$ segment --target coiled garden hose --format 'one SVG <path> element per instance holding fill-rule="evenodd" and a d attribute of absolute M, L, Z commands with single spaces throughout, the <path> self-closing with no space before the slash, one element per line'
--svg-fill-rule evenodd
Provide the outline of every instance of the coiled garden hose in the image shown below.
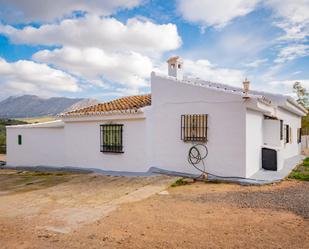
<path fill-rule="evenodd" d="M 226 179 L 235 179 L 250 180 L 263 182 L 263 180 L 257 179 L 240 177 L 236 176 L 221 176 L 213 174 L 207 171 L 206 168 L 204 160 L 208 155 L 208 149 L 206 145 L 205 144 L 197 143 L 199 144 L 195 144 L 189 149 L 188 156 L 188 162 L 196 169 L 202 173 L 199 177 L 195 178 L 197 179 L 202 178 L 207 178 L 208 175 L 219 178 Z"/>

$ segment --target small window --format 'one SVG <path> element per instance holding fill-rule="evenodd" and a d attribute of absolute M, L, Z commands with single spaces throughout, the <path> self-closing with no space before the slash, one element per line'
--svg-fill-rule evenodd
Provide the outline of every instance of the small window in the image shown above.
<path fill-rule="evenodd" d="M 280 140 L 283 140 L 283 120 L 280 120 Z"/>
<path fill-rule="evenodd" d="M 292 143 L 292 127 L 289 127 L 289 143 Z"/>
<path fill-rule="evenodd" d="M 181 69 L 181 64 L 178 64 L 178 69 Z"/>
<path fill-rule="evenodd" d="M 289 125 L 285 125 L 285 143 L 289 143 L 290 141 L 290 130 Z"/>
<path fill-rule="evenodd" d="M 182 115 L 181 118 L 181 139 L 186 142 L 187 141 L 197 141 L 206 142 L 207 140 L 207 114 L 194 114 L 190 115 Z"/>
<path fill-rule="evenodd" d="M 298 128 L 297 133 L 297 142 L 300 143 L 301 143 L 302 129 L 300 128 Z"/>
<path fill-rule="evenodd" d="M 100 150 L 101 152 L 122 153 L 123 153 L 123 125 L 121 124 L 107 124 L 105 125 L 101 125 L 100 128 L 101 137 Z"/>
<path fill-rule="evenodd" d="M 22 135 L 18 135 L 18 145 L 22 145 Z"/>

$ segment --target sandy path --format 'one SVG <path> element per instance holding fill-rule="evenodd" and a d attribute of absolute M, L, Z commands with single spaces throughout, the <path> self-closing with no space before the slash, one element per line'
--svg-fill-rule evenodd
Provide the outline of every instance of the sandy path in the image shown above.
<path fill-rule="evenodd" d="M 116 209 L 122 204 L 141 200 L 163 190 L 173 182 L 173 178 L 161 176 L 140 178 L 136 177 L 113 177 L 94 175 L 73 175 L 69 181 L 47 188 L 40 189 L 35 191 L 21 192 L 5 192 L 0 195 L 0 218 L 23 219 L 35 226 L 36 229 L 51 231 L 61 233 L 68 233 L 86 224 L 92 223 L 100 219 Z M 32 179 L 32 182 L 36 183 L 41 179 Z"/>
<path fill-rule="evenodd" d="M 172 188 L 162 191 L 170 182 L 171 178 L 136 178 L 102 177 L 87 175 L 75 177 L 71 180 L 50 188 L 23 193 L 0 196 L 0 240 L 3 248 L 25 248 L 29 249 L 52 248 L 62 249 L 85 248 L 89 249 L 102 248 L 261 248 L 308 248 L 309 240 L 309 206 L 306 199 L 309 195 L 309 182 L 286 181 L 277 185 L 247 187 L 231 184 L 213 184 L 197 183 L 190 185 Z M 3 204 L 5 199 L 10 205 Z"/>

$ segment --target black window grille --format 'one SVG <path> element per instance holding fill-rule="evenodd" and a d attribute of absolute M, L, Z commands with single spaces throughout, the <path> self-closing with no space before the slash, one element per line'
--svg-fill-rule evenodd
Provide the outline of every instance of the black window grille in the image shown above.
<path fill-rule="evenodd" d="M 103 152 L 119 153 L 123 153 L 123 125 L 121 124 L 103 124 L 105 125 L 100 125 L 100 132 L 101 136 L 100 141 L 100 151 Z"/>
<path fill-rule="evenodd" d="M 290 141 L 290 130 L 289 125 L 285 125 L 285 135 L 286 133 L 285 139 L 285 143 L 289 143 Z"/>
<path fill-rule="evenodd" d="M 280 140 L 283 140 L 283 120 L 280 120 Z"/>
<path fill-rule="evenodd" d="M 206 142 L 207 140 L 207 118 L 208 118 L 207 114 L 189 114 L 187 115 L 182 115 L 181 118 L 181 139 L 184 141 L 195 141 Z"/>

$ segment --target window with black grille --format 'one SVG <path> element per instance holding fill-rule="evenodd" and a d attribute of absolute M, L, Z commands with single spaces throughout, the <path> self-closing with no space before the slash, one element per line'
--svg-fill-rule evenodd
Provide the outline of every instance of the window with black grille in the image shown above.
<path fill-rule="evenodd" d="M 100 151 L 103 152 L 119 153 L 123 153 L 123 125 L 121 124 L 103 124 L 105 125 L 100 125 L 100 133 L 101 137 L 100 142 Z"/>
<path fill-rule="evenodd" d="M 280 140 L 283 140 L 284 136 L 283 135 L 283 120 L 280 120 Z"/>
<path fill-rule="evenodd" d="M 188 114 L 186 115 L 182 115 L 181 118 L 181 139 L 184 141 L 195 141 L 206 142 L 207 140 L 207 114 Z"/>
<path fill-rule="evenodd" d="M 285 143 L 289 143 L 290 141 L 290 129 L 289 125 L 285 125 Z"/>

